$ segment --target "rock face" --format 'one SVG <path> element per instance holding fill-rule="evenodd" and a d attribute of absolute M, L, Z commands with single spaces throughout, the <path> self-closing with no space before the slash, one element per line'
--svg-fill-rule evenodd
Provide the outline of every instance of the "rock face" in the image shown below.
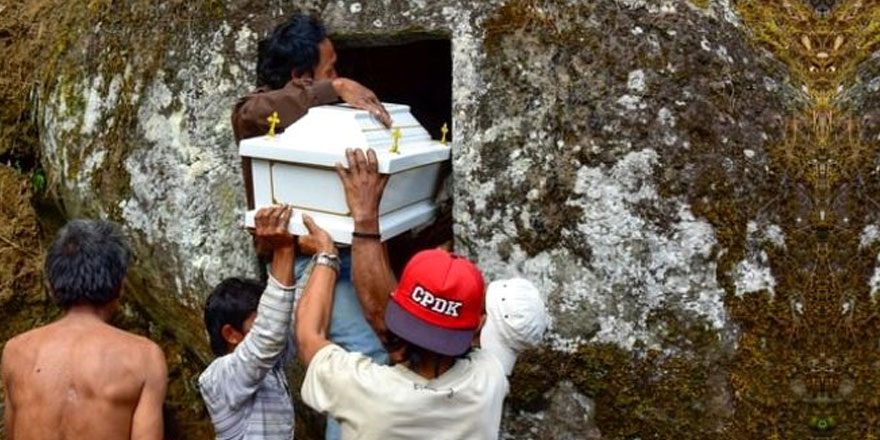
<path fill-rule="evenodd" d="M 97 216 L 124 223 L 138 255 L 128 288 L 135 308 L 182 352 L 177 361 L 188 365 L 175 379 L 198 413 L 192 377 L 210 359 L 199 315 L 209 287 L 226 276 L 256 274 L 255 257 L 248 236 L 237 227 L 245 203 L 229 119 L 232 103 L 253 86 L 256 41 L 293 10 L 313 11 L 339 36 L 359 34 L 389 42 L 416 33 L 443 34 L 452 41 L 454 215 L 456 250 L 475 259 L 489 279 L 517 275 L 531 279 L 548 293 L 553 322 L 546 346 L 524 356 L 515 371 L 503 427 L 506 438 L 781 438 L 874 432 L 876 422 L 826 402 L 850 398 L 872 407 L 867 369 L 876 359 L 876 345 L 835 357 L 823 343 L 845 344 L 848 333 L 876 342 L 870 295 L 880 284 L 873 270 L 880 236 L 871 213 L 830 202 L 828 211 L 815 206 L 839 193 L 851 204 L 868 203 L 857 194 L 876 185 L 876 174 L 849 163 L 874 163 L 877 126 L 875 62 L 862 63 L 875 48 L 866 43 L 848 56 L 834 38 L 850 17 L 875 17 L 878 8 L 858 2 L 784 2 L 786 7 L 734 0 L 560 0 L 354 2 L 349 0 L 260 3 L 203 1 L 134 1 L 122 9 L 110 2 L 71 3 L 51 12 L 46 4 L 12 4 L 12 12 L 50 26 L 38 44 L 48 56 L 44 66 L 19 56 L 12 65 L 32 67 L 41 81 L 30 96 L 14 95 L 35 105 L 17 136 L 38 133 L 39 156 L 66 217 Z M 803 115 L 829 109 L 863 113 L 823 125 Z M 827 129 L 843 134 L 848 121 L 855 148 L 828 148 Z M 821 319 L 839 304 L 851 319 L 846 331 Z M 822 181 L 821 163 L 831 163 L 838 180 Z M 829 66 L 818 53 L 825 46 L 837 51 Z M 788 22 L 794 41 L 770 25 Z M 815 56 L 806 60 L 794 55 L 798 43 Z M 848 264 L 852 271 L 826 273 L 816 270 Z M 827 252 L 828 234 L 839 234 L 839 246 Z M 835 366 L 855 362 L 859 367 L 843 375 Z M 800 340 L 810 325 L 822 336 Z M 841 273 L 857 280 L 839 288 Z M 847 254 L 868 263 L 844 263 Z M 810 77 L 816 65 L 826 76 Z M 813 285 L 796 281 L 813 275 Z"/>
<path fill-rule="evenodd" d="M 43 301 L 35 294 L 39 288 L 41 268 L 39 264 L 41 257 L 39 242 L 39 230 L 35 210 L 30 206 L 31 190 L 27 180 L 10 167 L 0 166 L 0 186 L 3 196 L 0 211 L 0 270 L 4 274 L 0 281 L 0 306 L 5 310 L 12 309 L 27 310 L 27 313 L 18 313 L 18 319 L 4 319 L 4 324 L 0 332 L 0 339 L 4 342 L 16 334 L 27 330 L 40 321 L 39 317 L 45 313 Z M 0 438 L 6 438 L 2 426 L 0 426 Z M 3 404 L 0 404 L 0 417 L 3 413 Z"/>

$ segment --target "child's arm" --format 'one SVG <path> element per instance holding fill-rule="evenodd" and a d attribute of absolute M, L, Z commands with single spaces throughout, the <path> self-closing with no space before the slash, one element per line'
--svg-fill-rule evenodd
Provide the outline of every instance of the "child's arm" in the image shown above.
<path fill-rule="evenodd" d="M 258 306 L 253 326 L 231 354 L 217 359 L 200 378 L 200 383 L 207 405 L 215 404 L 235 407 L 254 394 L 265 376 L 274 367 L 285 348 L 291 324 L 294 297 L 294 239 L 286 229 L 292 212 L 289 207 L 273 207 L 259 210 L 256 217 L 256 234 L 273 248 L 273 254 L 269 280 Z"/>

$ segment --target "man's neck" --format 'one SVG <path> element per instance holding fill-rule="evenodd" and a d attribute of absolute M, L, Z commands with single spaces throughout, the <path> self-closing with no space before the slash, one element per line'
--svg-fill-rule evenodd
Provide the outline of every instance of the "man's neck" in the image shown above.
<path fill-rule="evenodd" d="M 420 365 L 416 369 L 411 365 L 407 365 L 407 368 L 419 375 L 429 380 L 438 378 L 452 367 L 455 362 L 455 358 L 431 353 L 425 353 L 425 357 Z"/>
<path fill-rule="evenodd" d="M 68 308 L 63 318 L 63 320 L 71 322 L 85 322 L 92 321 L 104 323 L 109 322 L 113 315 L 113 307 L 109 305 L 78 304 Z"/>

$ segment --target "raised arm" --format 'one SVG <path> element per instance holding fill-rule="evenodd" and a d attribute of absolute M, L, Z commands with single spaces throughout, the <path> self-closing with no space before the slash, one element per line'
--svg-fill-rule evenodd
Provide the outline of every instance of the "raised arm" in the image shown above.
<path fill-rule="evenodd" d="M 210 396 L 205 401 L 217 401 L 233 407 L 253 396 L 263 379 L 278 361 L 288 341 L 295 297 L 294 288 L 294 238 L 286 229 L 292 213 L 290 206 L 277 206 L 259 210 L 255 218 L 256 234 L 272 251 L 270 278 L 260 300 L 253 325 L 231 354 L 220 358 L 199 378 L 203 394 Z"/>
<path fill-rule="evenodd" d="M 268 118 L 277 111 L 279 121 L 277 127 L 284 128 L 288 126 L 305 115 L 310 107 L 336 102 L 339 98 L 331 82 L 327 81 L 316 82 L 311 84 L 303 81 L 293 79 L 280 89 L 252 93 L 240 99 L 234 108 L 232 120 L 236 143 L 242 139 L 264 135 L 268 132 L 269 126 Z"/>
<path fill-rule="evenodd" d="M 363 151 L 348 149 L 346 153 L 348 170 L 337 163 L 337 171 L 344 185 L 348 205 L 355 222 L 355 234 L 352 245 L 352 280 L 366 319 L 382 342 L 387 345 L 387 331 L 384 320 L 384 315 L 389 295 L 397 285 L 385 247 L 379 238 L 379 206 L 384 189 L 389 177 L 378 173 L 378 161 L 375 153 L 371 148 L 365 155 Z"/>
<path fill-rule="evenodd" d="M 263 135 L 269 131 L 269 117 L 277 111 L 279 128 L 285 128 L 304 116 L 310 107 L 333 103 L 341 99 L 353 107 L 367 110 L 385 126 L 390 127 L 392 123 L 390 115 L 372 91 L 355 81 L 345 78 L 336 78 L 330 81 L 313 82 L 296 77 L 280 89 L 252 93 L 240 99 L 233 110 L 232 119 L 233 131 L 236 143 L 244 139 Z M 255 208 L 252 186 L 253 181 L 250 157 L 242 157 L 242 171 L 245 182 L 247 203 L 249 209 Z M 263 245 L 258 242 L 258 253 Z"/>
<path fill-rule="evenodd" d="M 372 91 L 355 81 L 345 78 L 337 78 L 330 81 L 313 82 L 297 78 L 290 81 L 281 89 L 252 93 L 239 100 L 234 109 L 232 119 L 236 143 L 242 139 L 263 135 L 268 132 L 269 126 L 268 117 L 277 111 L 279 121 L 277 127 L 285 128 L 305 115 L 310 107 L 332 103 L 341 99 L 350 105 L 368 111 L 384 125 L 390 127 L 391 119 L 387 111 Z"/>
<path fill-rule="evenodd" d="M 265 135 L 269 129 L 269 123 L 268 119 L 273 113 L 278 112 L 278 128 L 285 128 L 306 114 L 311 106 L 333 103 L 339 99 L 332 85 L 329 81 L 310 83 L 299 80 L 292 80 L 280 89 L 256 92 L 243 96 L 235 105 L 232 115 L 232 125 L 236 144 L 243 139 Z M 249 209 L 255 208 L 252 186 L 253 181 L 250 157 L 242 157 L 242 171 L 246 189 L 247 205 Z M 258 242 L 258 251 L 260 253 L 262 244 Z"/>
<path fill-rule="evenodd" d="M 161 440 L 164 436 L 163 413 L 163 403 L 165 398 L 167 385 L 167 368 L 165 358 L 161 349 L 153 343 L 149 343 L 146 353 L 143 367 L 146 373 L 140 397 L 134 412 L 132 420 L 131 440 Z"/>
<path fill-rule="evenodd" d="M 295 275 L 294 263 L 295 259 L 294 238 L 288 231 L 288 226 L 293 210 L 288 206 L 278 206 L 259 210 L 255 217 L 255 236 L 273 251 L 270 269 L 270 279 L 258 305 L 256 318 L 251 329 L 235 349 L 230 361 L 238 372 L 235 376 L 247 382 L 248 387 L 256 387 L 268 371 L 274 367 L 286 344 L 295 296 L 293 289 Z"/>
<path fill-rule="evenodd" d="M 331 267 L 318 260 L 314 266 L 296 310 L 296 332 L 298 351 L 301 362 L 307 367 L 315 354 L 322 348 L 330 343 L 328 336 L 335 284 L 338 273 L 338 267 Z M 311 238 L 318 248 L 319 256 L 322 254 L 336 258 L 337 252 L 334 242 L 327 232 L 317 226 L 310 216 L 304 215 L 303 220 Z"/>

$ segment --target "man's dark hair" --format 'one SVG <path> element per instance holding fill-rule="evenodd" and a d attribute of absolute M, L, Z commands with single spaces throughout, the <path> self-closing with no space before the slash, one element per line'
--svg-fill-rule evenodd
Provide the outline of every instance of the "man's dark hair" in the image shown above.
<path fill-rule="evenodd" d="M 316 18 L 298 13 L 285 22 L 277 26 L 267 38 L 259 42 L 258 49 L 257 72 L 257 81 L 259 86 L 267 86 L 273 89 L 281 89 L 291 78 L 291 73 L 295 71 L 299 74 L 312 74 L 319 61 L 319 43 L 327 37 L 326 29 Z"/>
<path fill-rule="evenodd" d="M 45 263 L 45 270 L 52 295 L 59 306 L 65 308 L 80 304 L 104 305 L 118 298 L 126 274 L 130 256 L 130 250 L 117 224 L 101 220 L 72 220 L 62 228 L 49 248 Z"/>
<path fill-rule="evenodd" d="M 205 304 L 204 318 L 212 351 L 217 357 L 228 353 L 227 343 L 222 335 L 222 327 L 227 324 L 240 331 L 243 331 L 243 324 L 250 314 L 257 310 L 262 293 L 265 289 L 265 285 L 256 280 L 236 277 L 232 277 L 222 281 L 212 290 Z"/>

